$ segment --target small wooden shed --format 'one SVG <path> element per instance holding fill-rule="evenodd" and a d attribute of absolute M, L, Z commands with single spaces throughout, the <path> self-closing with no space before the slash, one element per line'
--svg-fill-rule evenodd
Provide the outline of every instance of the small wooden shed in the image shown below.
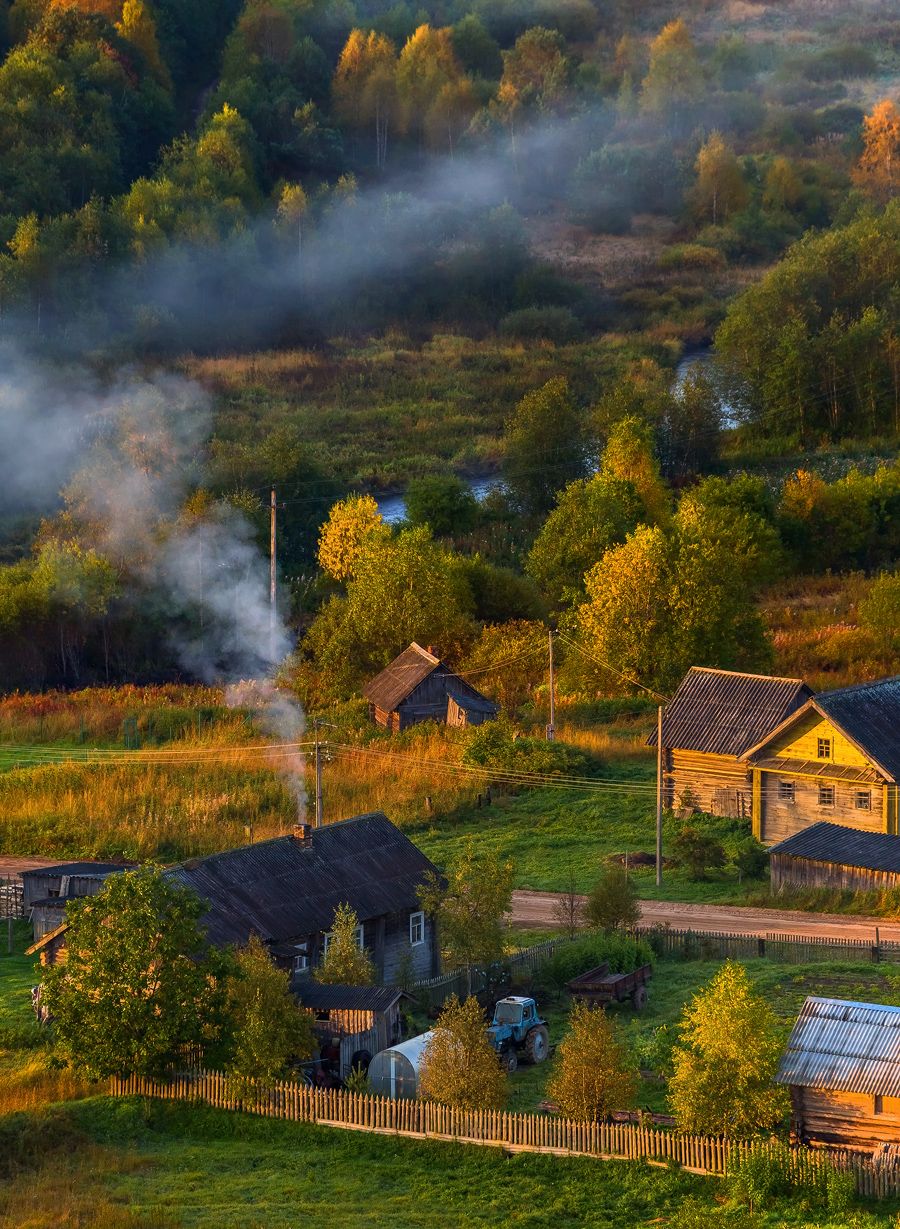
<path fill-rule="evenodd" d="M 458 726 L 479 725 L 498 716 L 499 707 L 452 671 L 432 650 L 414 642 L 366 686 L 363 693 L 368 702 L 370 718 L 379 725 L 397 733 L 421 721 L 432 720 Z"/>
<path fill-rule="evenodd" d="M 322 1037 L 357 1037 L 361 1039 L 357 1049 L 367 1048 L 372 1054 L 396 1044 L 403 1038 L 402 1002 L 407 996 L 403 990 L 394 986 L 361 986 L 320 984 L 308 979 L 296 978 L 292 988 L 300 1004 L 313 1015 L 315 1032 Z"/>
<path fill-rule="evenodd" d="M 811 996 L 805 1002 L 790 1037 L 775 1080 L 790 1090 L 792 1132 L 803 1142 L 837 1145 L 869 1150 L 880 1145 L 900 1141 L 900 1007 L 869 1004 Z"/>
<path fill-rule="evenodd" d="M 821 887 L 851 891 L 882 890 L 900 886 L 900 837 L 890 834 L 862 831 L 842 825 L 822 821 L 803 829 L 770 849 L 771 886 L 774 893 L 785 887 Z"/>

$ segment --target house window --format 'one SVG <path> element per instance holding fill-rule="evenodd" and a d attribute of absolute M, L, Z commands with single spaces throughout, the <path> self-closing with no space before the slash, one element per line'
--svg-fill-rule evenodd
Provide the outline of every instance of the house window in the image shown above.
<path fill-rule="evenodd" d="M 817 739 L 817 757 L 820 759 L 832 759 L 832 739 L 821 737 Z"/>
<path fill-rule="evenodd" d="M 819 785 L 818 792 L 819 807 L 834 807 L 835 803 L 835 787 L 832 785 Z"/>
<path fill-rule="evenodd" d="M 409 941 L 411 946 L 415 946 L 423 944 L 425 940 L 425 916 L 423 911 L 410 913 L 409 924 Z"/>
<path fill-rule="evenodd" d="M 295 954 L 292 961 L 292 967 L 294 972 L 301 972 L 306 971 L 309 967 L 309 959 L 306 943 L 295 946 Z"/>
<path fill-rule="evenodd" d="M 871 810 L 871 791 L 865 790 L 859 790 L 855 792 L 854 801 L 855 809 L 869 811 Z"/>
<path fill-rule="evenodd" d="M 782 781 L 778 782 L 778 800 L 793 803 L 795 800 L 795 785 L 793 781 Z"/>
<path fill-rule="evenodd" d="M 356 928 L 355 935 L 357 945 L 361 951 L 364 947 L 364 939 L 363 926 L 361 925 Z M 327 953 L 330 942 L 333 936 L 332 932 L 328 932 L 323 935 L 323 955 Z"/>
<path fill-rule="evenodd" d="M 879 1115 L 883 1113 L 883 1094 L 874 1094 L 874 1114 Z"/>

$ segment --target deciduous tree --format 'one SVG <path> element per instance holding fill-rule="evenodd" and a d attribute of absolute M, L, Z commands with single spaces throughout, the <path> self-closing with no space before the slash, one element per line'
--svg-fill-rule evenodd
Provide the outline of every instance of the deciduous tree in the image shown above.
<path fill-rule="evenodd" d="M 854 178 L 870 195 L 880 202 L 885 202 L 900 194 L 900 110 L 892 100 L 884 99 L 875 106 L 870 114 L 865 117 L 863 125 L 864 148 L 854 172 Z"/>
<path fill-rule="evenodd" d="M 217 1038 L 223 1021 L 225 964 L 221 955 L 207 949 L 199 920 L 205 908 L 197 896 L 153 866 L 110 876 L 101 892 L 68 905 L 67 960 L 45 971 L 44 1000 L 53 1018 L 57 1054 L 64 1062 L 93 1079 L 134 1074 L 152 1076 L 161 1074 L 188 1047 L 203 1047 Z"/>
<path fill-rule="evenodd" d="M 589 924 L 605 931 L 630 928 L 636 925 L 640 917 L 640 908 L 632 880 L 623 866 L 611 865 L 606 867 L 589 892 L 584 908 L 584 915 Z"/>
<path fill-rule="evenodd" d="M 649 68 L 642 85 L 641 106 L 644 111 L 660 115 L 671 115 L 691 108 L 699 99 L 703 90 L 703 75 L 696 48 L 688 27 L 683 19 L 679 18 L 668 23 L 651 43 L 649 57 Z"/>
<path fill-rule="evenodd" d="M 315 979 L 321 983 L 366 986 L 375 982 L 375 969 L 367 952 L 359 943 L 359 919 L 354 909 L 347 904 L 341 904 L 336 909 L 326 951 L 321 962 L 314 971 Z"/>
<path fill-rule="evenodd" d="M 740 163 L 719 132 L 713 132 L 701 148 L 695 162 L 696 180 L 692 194 L 694 209 L 699 219 L 711 222 L 714 226 L 726 221 L 728 217 L 746 207 L 749 199 L 749 193 Z"/>
<path fill-rule="evenodd" d="M 258 936 L 252 935 L 247 945 L 236 952 L 234 967 L 227 978 L 227 1027 L 229 1034 L 229 1056 L 226 1066 L 228 1073 L 239 1080 L 274 1080 L 283 1074 L 290 1059 L 307 1059 L 314 1053 L 315 1040 L 310 1017 L 300 1006 L 290 990 L 290 975 L 276 967 Z"/>
<path fill-rule="evenodd" d="M 786 1091 L 773 1083 L 783 1046 L 783 1033 L 767 1000 L 753 991 L 746 968 L 730 960 L 684 1009 L 680 1024 L 680 1039 L 673 1051 L 674 1073 L 669 1083 L 669 1102 L 680 1130 L 739 1139 L 776 1127 L 784 1118 L 788 1103 Z"/>
<path fill-rule="evenodd" d="M 376 164 L 382 171 L 386 165 L 389 132 L 398 115 L 397 56 L 395 45 L 388 37 L 373 31 L 354 29 L 350 34 L 340 56 L 333 83 L 334 102 L 338 115 L 347 123 L 359 129 L 373 129 L 375 141 Z"/>
<path fill-rule="evenodd" d="M 614 425 L 610 431 L 600 462 L 600 473 L 608 478 L 630 484 L 643 506 L 643 522 L 653 524 L 666 524 L 670 518 L 671 498 L 669 490 L 662 478 L 654 444 L 652 429 L 648 423 L 634 416 L 627 416 Z"/>
<path fill-rule="evenodd" d="M 374 497 L 367 495 L 353 495 L 333 505 L 319 535 L 318 562 L 322 569 L 335 580 L 346 581 L 353 575 L 364 548 L 375 548 L 390 537 L 390 528 L 384 523 Z"/>
<path fill-rule="evenodd" d="M 512 862 L 504 861 L 489 853 L 478 854 L 473 840 L 468 840 L 457 858 L 446 868 L 445 881 L 430 872 L 419 893 L 421 907 L 436 919 L 445 960 L 452 967 L 465 967 L 471 980 L 471 968 L 476 965 L 490 963 L 502 957 L 504 947 L 505 917 L 511 906 L 514 869 Z"/>
<path fill-rule="evenodd" d="M 552 506 L 556 493 L 569 482 L 583 474 L 585 466 L 585 453 L 582 418 L 572 398 L 567 379 L 556 376 L 541 387 L 524 396 L 506 423 L 504 446 L 504 475 L 511 490 L 526 510 L 533 513 L 547 513 Z"/>
<path fill-rule="evenodd" d="M 419 1076 L 419 1095 L 423 1098 L 462 1109 L 496 1109 L 503 1107 L 507 1094 L 507 1079 L 500 1062 L 500 1057 L 489 1042 L 483 1011 L 477 999 L 470 997 L 461 1002 L 454 994 L 445 1004 L 420 1059 Z"/>
<path fill-rule="evenodd" d="M 630 1109 L 634 1104 L 639 1081 L 638 1071 L 616 1024 L 602 1008 L 592 1008 L 582 1002 L 574 1002 L 569 1019 L 569 1030 L 560 1045 L 554 1075 L 548 1085 L 548 1092 L 565 1116 L 584 1122 L 602 1121 L 614 1111 Z"/>

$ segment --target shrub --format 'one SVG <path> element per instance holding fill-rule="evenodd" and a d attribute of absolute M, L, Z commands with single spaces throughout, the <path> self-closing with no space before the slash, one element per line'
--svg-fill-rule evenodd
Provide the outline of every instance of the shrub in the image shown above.
<path fill-rule="evenodd" d="M 638 1083 L 638 1075 L 633 1061 L 614 1021 L 600 1008 L 591 1008 L 577 1001 L 572 1008 L 569 1031 L 559 1048 L 559 1055 L 554 1075 L 547 1090 L 566 1115 L 580 1121 L 589 1122 L 601 1120 L 617 1109 L 627 1109 L 633 1106 Z"/>
<path fill-rule="evenodd" d="M 623 867 L 613 865 L 606 868 L 589 893 L 585 908 L 585 916 L 590 924 L 605 931 L 630 928 L 636 924 L 640 916 L 640 910 L 632 880 Z"/>
<path fill-rule="evenodd" d="M 716 837 L 691 826 L 684 826 L 676 836 L 673 846 L 674 853 L 679 863 L 687 867 L 691 879 L 695 881 L 705 880 L 708 869 L 724 867 L 726 859 L 724 847 Z"/>
<path fill-rule="evenodd" d="M 750 837 L 739 843 L 735 848 L 732 855 L 732 861 L 741 876 L 749 878 L 762 878 L 768 864 L 768 851 L 764 845 L 755 838 Z"/>
<path fill-rule="evenodd" d="M 583 334 L 583 327 L 572 311 L 565 307 L 553 306 L 530 307 L 509 313 L 500 323 L 499 332 L 502 337 L 523 340 L 545 339 L 562 345 L 578 340 Z"/>
<path fill-rule="evenodd" d="M 763 1150 L 753 1151 L 732 1168 L 728 1180 L 729 1192 L 732 1199 L 751 1208 L 769 1206 L 775 1199 L 801 1196 L 809 1205 L 838 1214 L 845 1213 L 855 1198 L 856 1186 L 854 1174 L 837 1168 L 825 1155 L 817 1156 L 815 1165 L 800 1165 L 795 1153 L 786 1145 L 773 1142 Z"/>
<path fill-rule="evenodd" d="M 491 768 L 501 768 L 508 771 L 538 773 L 550 775 L 579 774 L 586 767 L 586 756 L 566 744 L 534 738 L 517 737 L 507 719 L 501 718 L 471 730 L 463 755 L 463 762 L 468 765 Z"/>
<path fill-rule="evenodd" d="M 664 250 L 658 260 L 659 267 L 665 270 L 674 269 L 717 270 L 725 267 L 726 262 L 722 252 L 715 248 L 699 244 L 687 243 L 672 245 Z"/>
<path fill-rule="evenodd" d="M 556 952 L 544 968 L 543 972 L 548 982 L 559 989 L 575 977 L 607 961 L 612 972 L 629 972 L 643 965 L 652 963 L 653 955 L 649 944 L 644 939 L 616 933 L 610 934 L 592 934 L 567 945 Z"/>

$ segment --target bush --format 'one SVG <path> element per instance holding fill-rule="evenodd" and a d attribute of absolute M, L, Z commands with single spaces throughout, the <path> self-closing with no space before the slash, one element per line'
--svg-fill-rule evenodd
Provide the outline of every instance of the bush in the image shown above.
<path fill-rule="evenodd" d="M 453 474 L 423 476 L 409 482 L 405 497 L 407 522 L 414 526 L 428 525 L 436 538 L 468 533 L 475 525 L 478 515 L 478 503 L 467 483 Z"/>
<path fill-rule="evenodd" d="M 568 745 L 535 738 L 518 737 L 509 722 L 503 716 L 496 720 L 471 730 L 463 755 L 463 762 L 468 765 L 491 768 L 499 768 L 509 771 L 557 775 L 582 774 L 587 762 L 583 754 Z"/>
<path fill-rule="evenodd" d="M 540 307 L 534 306 L 511 312 L 500 321 L 499 332 L 502 337 L 523 340 L 545 339 L 562 345 L 579 340 L 583 335 L 583 327 L 572 311 L 564 307 L 548 306 Z"/>
<path fill-rule="evenodd" d="M 739 843 L 735 848 L 732 854 L 732 861 L 741 876 L 749 878 L 761 878 L 764 874 L 768 864 L 768 849 L 755 838 L 751 837 Z"/>
<path fill-rule="evenodd" d="M 685 826 L 680 830 L 673 844 L 673 850 L 679 864 L 687 867 L 691 879 L 695 881 L 705 880 L 708 869 L 724 867 L 726 859 L 724 847 L 716 837 L 695 827 Z"/>
<path fill-rule="evenodd" d="M 585 908 L 585 917 L 592 926 L 608 931 L 635 926 L 641 915 L 632 880 L 623 867 L 613 865 L 606 868 L 589 893 Z"/>
<path fill-rule="evenodd" d="M 544 968 L 543 973 L 550 984 L 560 989 L 575 977 L 607 961 L 612 972 L 629 972 L 646 964 L 652 963 L 653 954 L 646 940 L 622 934 L 592 934 L 569 944 L 557 951 Z"/>
<path fill-rule="evenodd" d="M 762 1150 L 753 1151 L 731 1170 L 728 1180 L 729 1192 L 733 1200 L 750 1207 L 770 1205 L 775 1199 L 801 1196 L 809 1205 L 838 1214 L 845 1213 L 855 1199 L 856 1187 L 854 1174 L 839 1169 L 824 1155 L 815 1158 L 818 1163 L 812 1166 L 798 1165 L 796 1155 L 787 1145 L 775 1143 Z"/>
<path fill-rule="evenodd" d="M 660 256 L 658 262 L 660 268 L 666 270 L 674 269 L 717 270 L 725 267 L 726 262 L 722 252 L 713 247 L 697 244 L 687 243 L 673 245 L 665 249 Z"/>

